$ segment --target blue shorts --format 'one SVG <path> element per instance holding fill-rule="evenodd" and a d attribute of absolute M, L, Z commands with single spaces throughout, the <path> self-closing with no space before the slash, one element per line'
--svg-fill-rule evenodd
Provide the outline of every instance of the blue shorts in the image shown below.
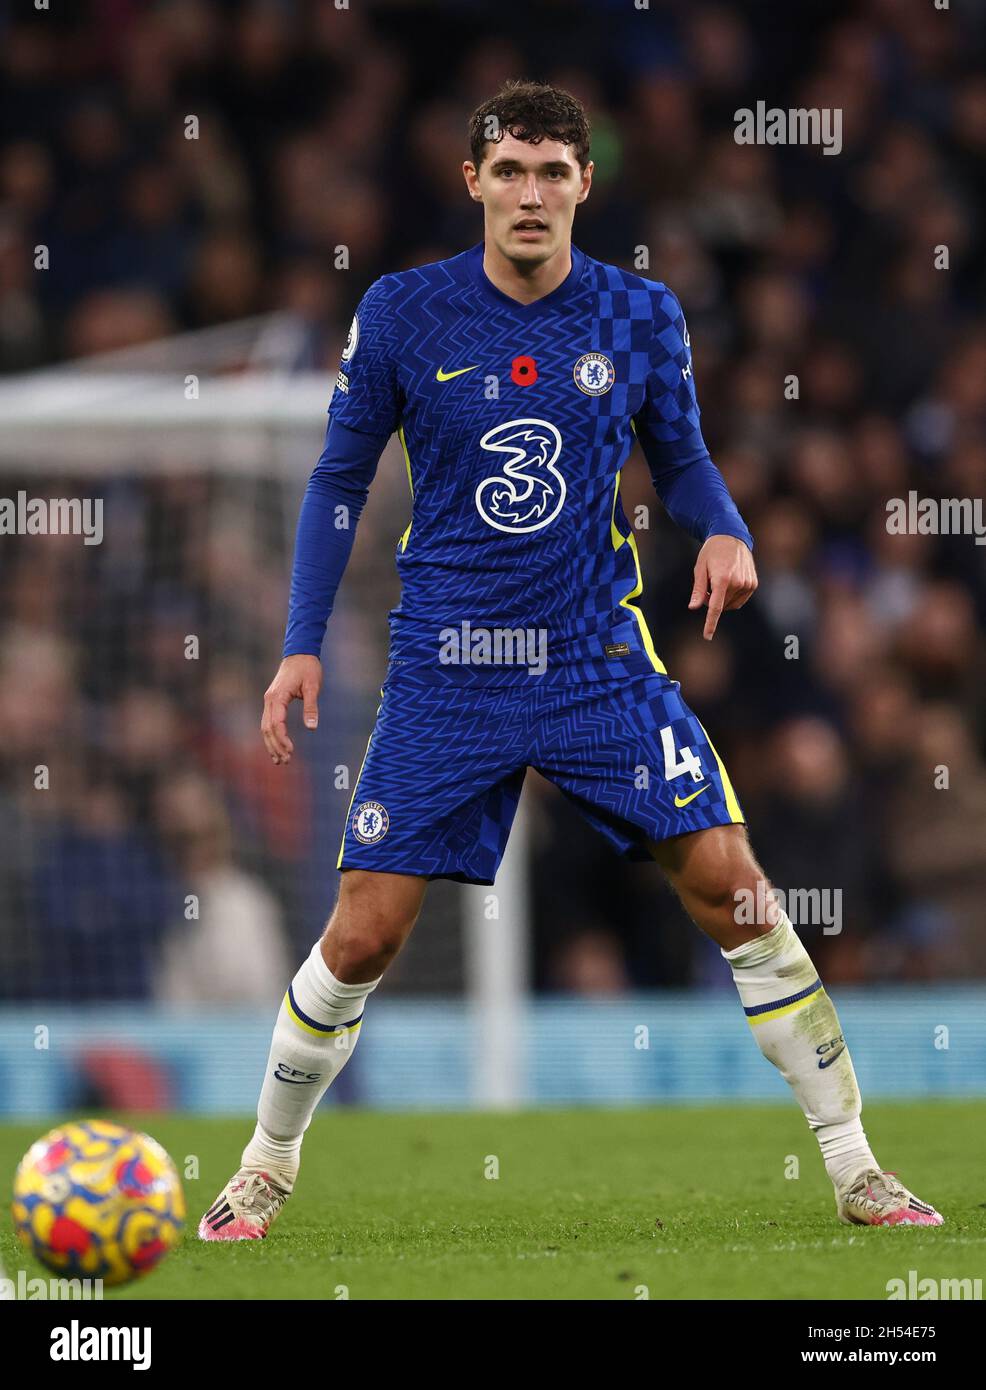
<path fill-rule="evenodd" d="M 702 725 L 680 696 L 678 683 L 657 672 L 610 681 L 548 686 L 526 674 L 509 686 L 462 686 L 419 678 L 413 671 L 396 669 L 389 675 L 351 801 L 337 867 L 375 870 L 492 885 L 502 858 L 528 766 L 559 787 L 620 854 L 630 859 L 650 859 L 649 842 L 745 820 L 727 774 Z"/>

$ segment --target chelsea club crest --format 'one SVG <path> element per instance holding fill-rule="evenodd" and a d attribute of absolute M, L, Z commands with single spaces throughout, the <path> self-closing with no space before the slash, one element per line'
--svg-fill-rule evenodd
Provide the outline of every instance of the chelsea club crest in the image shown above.
<path fill-rule="evenodd" d="M 357 808 L 352 820 L 352 829 L 355 837 L 361 844 L 373 844 L 384 838 L 389 828 L 389 814 L 381 804 L 374 801 L 369 801 L 360 804 Z"/>
<path fill-rule="evenodd" d="M 615 370 L 613 364 L 603 353 L 591 352 L 582 356 L 576 363 L 574 369 L 574 379 L 576 384 L 583 393 L 593 396 L 599 396 L 611 390 L 615 380 Z"/>

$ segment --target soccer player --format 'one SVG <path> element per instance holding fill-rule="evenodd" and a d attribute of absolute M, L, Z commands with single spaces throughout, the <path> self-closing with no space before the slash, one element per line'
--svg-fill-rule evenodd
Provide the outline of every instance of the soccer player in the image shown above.
<path fill-rule="evenodd" d="M 294 1187 L 305 1130 L 321 1097 L 353 1053 L 368 998 L 413 928 L 430 878 L 493 884 L 529 765 L 560 787 L 620 854 L 657 861 L 693 919 L 722 948 L 756 1043 L 789 1083 L 819 1144 L 843 1222 L 940 1225 L 942 1217 L 879 1167 L 862 1129 L 860 1093 L 836 1011 L 791 923 L 772 899 L 756 925 L 738 924 L 738 901 L 764 901 L 764 876 L 751 851 L 740 806 L 717 751 L 658 657 L 638 602 L 642 584 L 635 540 L 619 502 L 620 472 L 638 438 L 658 495 L 672 518 L 700 543 L 689 609 L 705 608 L 704 637 L 712 639 L 723 611 L 741 607 L 757 587 L 751 537 L 702 441 L 687 324 L 669 287 L 592 258 L 570 243 L 575 209 L 589 196 L 593 170 L 586 113 L 573 97 L 546 84 L 510 83 L 472 115 L 464 184 L 484 215 L 484 242 L 450 259 L 378 279 L 357 306 L 332 396 L 325 447 L 308 485 L 299 520 L 283 663 L 265 695 L 262 734 L 275 765 L 290 761 L 286 707 L 300 698 L 306 727 L 316 727 L 324 630 L 380 453 L 397 430 L 408 468 L 413 519 L 396 546 L 403 598 L 391 615 L 391 652 L 377 717 L 351 801 L 339 857 L 340 894 L 324 933 L 290 984 L 277 1018 L 254 1131 L 237 1172 L 199 1223 L 207 1241 L 263 1237 Z"/>

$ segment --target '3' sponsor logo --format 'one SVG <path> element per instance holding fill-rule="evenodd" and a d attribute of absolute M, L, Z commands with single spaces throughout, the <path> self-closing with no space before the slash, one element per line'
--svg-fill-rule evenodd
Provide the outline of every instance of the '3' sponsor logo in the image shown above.
<path fill-rule="evenodd" d="M 487 431 L 479 441 L 480 448 L 496 457 L 498 470 L 480 481 L 475 492 L 475 503 L 482 520 L 498 531 L 516 534 L 532 533 L 548 525 L 560 514 L 566 495 L 566 482 L 556 465 L 562 449 L 562 434 L 552 422 L 536 418 L 511 419 Z"/>

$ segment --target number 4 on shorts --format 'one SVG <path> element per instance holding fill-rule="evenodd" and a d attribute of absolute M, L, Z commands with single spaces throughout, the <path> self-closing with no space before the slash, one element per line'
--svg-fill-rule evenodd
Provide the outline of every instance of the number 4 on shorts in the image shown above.
<path fill-rule="evenodd" d="M 700 760 L 689 747 L 684 747 L 679 750 L 675 748 L 672 726 L 668 725 L 660 730 L 665 763 L 664 776 L 670 781 L 688 772 L 696 783 L 705 779 Z"/>

